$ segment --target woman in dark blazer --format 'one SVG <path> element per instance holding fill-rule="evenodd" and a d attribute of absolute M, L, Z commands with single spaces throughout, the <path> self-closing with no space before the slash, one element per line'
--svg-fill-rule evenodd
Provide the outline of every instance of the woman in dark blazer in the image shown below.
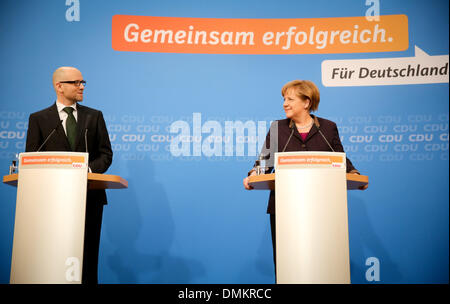
<path fill-rule="evenodd" d="M 267 156 L 273 161 L 275 152 L 310 151 L 321 151 L 344 152 L 340 139 L 337 127 L 335 123 L 329 120 L 312 115 L 311 112 L 317 110 L 320 100 L 320 94 L 318 89 L 313 82 L 305 80 L 294 80 L 284 85 L 281 91 L 284 100 L 283 107 L 286 114 L 286 119 L 276 121 L 271 125 L 271 129 L 267 135 L 265 143 L 261 155 Z M 276 262 L 275 249 L 275 191 L 270 192 L 267 212 L 270 216 L 274 263 Z M 347 157 L 346 164 L 347 173 L 352 173 L 359 174 L 351 162 Z M 252 190 L 248 183 L 248 176 L 242 181 L 246 190 Z M 256 175 L 256 162 L 254 167 L 247 176 Z M 273 169 L 273 165 L 269 165 L 265 169 L 265 173 L 270 173 Z M 276 132 L 277 136 L 271 140 L 271 132 Z"/>

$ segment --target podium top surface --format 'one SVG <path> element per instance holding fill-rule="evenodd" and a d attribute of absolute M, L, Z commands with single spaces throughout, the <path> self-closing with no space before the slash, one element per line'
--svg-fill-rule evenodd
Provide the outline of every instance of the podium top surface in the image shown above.
<path fill-rule="evenodd" d="M 254 175 L 249 177 L 249 185 L 253 187 L 254 189 L 259 190 L 275 190 L 275 172 L 270 174 Z M 361 175 L 349 173 L 346 174 L 347 182 L 347 190 L 356 190 L 365 185 L 368 184 L 368 176 Z"/>
<path fill-rule="evenodd" d="M 128 188 L 128 182 L 124 179 L 119 176 L 115 175 L 102 174 L 94 173 L 88 173 L 88 189 L 92 190 L 107 189 L 121 189 Z M 18 178 L 18 174 L 12 174 L 3 176 L 3 183 L 12 186 L 17 187 Z"/>

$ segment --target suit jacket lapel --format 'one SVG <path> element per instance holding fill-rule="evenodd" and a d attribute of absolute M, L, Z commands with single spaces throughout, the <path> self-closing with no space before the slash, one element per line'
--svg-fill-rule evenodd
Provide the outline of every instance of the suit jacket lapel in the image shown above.
<path fill-rule="evenodd" d="M 77 148 L 80 143 L 84 142 L 84 134 L 86 127 L 87 121 L 86 112 L 84 107 L 78 104 L 77 105 L 77 134 L 75 142 L 75 149 Z M 86 150 L 83 147 L 82 151 Z"/>
<path fill-rule="evenodd" d="M 68 140 L 61 122 L 56 103 L 49 109 L 49 120 L 53 126 L 57 126 L 56 131 L 58 138 L 59 138 L 63 141 L 67 151 L 71 151 L 70 145 Z"/>

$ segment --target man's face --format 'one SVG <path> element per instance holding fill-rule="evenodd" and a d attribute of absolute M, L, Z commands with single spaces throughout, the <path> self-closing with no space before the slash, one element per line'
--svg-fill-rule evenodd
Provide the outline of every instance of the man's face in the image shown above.
<path fill-rule="evenodd" d="M 69 69 L 64 72 L 64 79 L 61 79 L 58 85 L 60 92 L 64 98 L 73 103 L 83 100 L 83 92 L 85 87 L 82 83 L 78 82 L 83 80 L 82 75 L 80 71 L 76 69 Z M 78 81 L 77 84 L 71 83 L 62 83 L 65 81 Z"/>

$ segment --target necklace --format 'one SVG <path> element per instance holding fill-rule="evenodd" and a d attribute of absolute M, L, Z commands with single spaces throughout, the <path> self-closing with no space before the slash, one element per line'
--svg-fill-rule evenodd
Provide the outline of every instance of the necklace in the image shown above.
<path fill-rule="evenodd" d="M 297 129 L 301 130 L 309 128 L 312 126 L 314 121 L 312 121 L 312 122 L 306 125 L 301 126 L 297 126 Z"/>

